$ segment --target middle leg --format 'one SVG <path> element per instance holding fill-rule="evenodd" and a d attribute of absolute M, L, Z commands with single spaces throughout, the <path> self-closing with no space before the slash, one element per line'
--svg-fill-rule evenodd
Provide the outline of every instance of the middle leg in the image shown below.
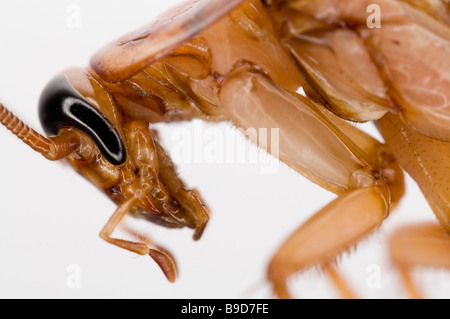
<path fill-rule="evenodd" d="M 282 298 L 289 298 L 290 294 L 286 285 L 288 277 L 295 273 L 312 267 L 319 266 L 325 268 L 341 294 L 345 298 L 354 298 L 351 290 L 339 277 L 332 265 L 338 256 L 355 245 L 362 239 L 375 230 L 381 225 L 388 212 L 388 208 L 386 196 L 388 192 L 380 187 L 376 186 L 367 188 L 357 189 L 339 197 L 321 210 L 294 232 L 285 242 L 273 257 L 268 269 L 268 277 L 272 284 L 277 295 Z"/>
<path fill-rule="evenodd" d="M 400 199 L 404 193 L 403 174 L 387 147 L 329 112 L 322 107 L 297 94 L 284 91 L 256 70 L 246 67 L 235 70 L 223 87 L 221 93 L 221 101 L 235 124 L 244 129 L 279 128 L 278 146 L 272 141 L 264 145 L 257 137 L 249 136 L 251 140 L 315 183 L 339 195 L 337 199 L 323 209 L 298 229 L 282 246 L 269 265 L 268 275 L 279 297 L 290 297 L 286 284 L 287 278 L 295 272 L 316 266 L 328 268 L 328 272 L 337 285 L 343 296 L 351 296 L 350 290 L 329 265 L 343 252 L 354 246 L 361 240 L 380 226 L 392 208 Z"/>

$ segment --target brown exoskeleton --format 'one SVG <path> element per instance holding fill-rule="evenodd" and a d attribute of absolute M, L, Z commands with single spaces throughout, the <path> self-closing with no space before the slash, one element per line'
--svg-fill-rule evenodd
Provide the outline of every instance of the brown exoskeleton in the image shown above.
<path fill-rule="evenodd" d="M 417 264 L 449 267 L 450 221 L 448 184 L 449 180 L 449 144 L 446 57 L 450 38 L 446 13 L 437 7 L 445 3 L 426 1 L 428 7 L 417 1 L 296 0 L 288 1 L 205 1 L 189 1 L 152 24 L 117 41 L 94 56 L 88 69 L 74 69 L 57 76 L 46 88 L 40 102 L 41 121 L 49 139 L 30 129 L 1 105 L 0 121 L 31 147 L 53 161 L 66 158 L 75 169 L 107 194 L 119 207 L 101 233 L 101 237 L 111 243 L 142 255 L 149 254 L 160 266 L 170 281 L 175 280 L 175 265 L 169 253 L 147 242 L 134 242 L 113 238 L 112 232 L 126 214 L 131 213 L 167 227 L 189 227 L 195 229 L 194 238 L 199 239 L 209 219 L 207 209 L 197 192 L 187 190 L 177 176 L 170 159 L 158 143 L 148 124 L 198 118 L 211 121 L 231 120 L 237 127 L 280 127 L 279 158 L 300 173 L 339 197 L 298 229 L 277 252 L 269 266 L 268 277 L 279 297 L 289 297 L 286 279 L 295 272 L 319 265 L 326 267 L 345 296 L 350 296 L 331 265 L 336 257 L 380 226 L 403 195 L 403 168 L 418 182 L 442 225 L 420 226 L 400 231 L 392 237 L 391 254 L 409 284 L 408 271 Z M 360 122 L 375 120 L 387 142 L 385 146 L 343 120 Z M 377 3 L 383 13 L 382 28 L 369 29 L 366 23 L 368 5 Z M 409 285 L 410 294 L 417 296 L 415 288 Z M 272 151 L 271 144 L 261 146 Z M 297 93 L 301 87 L 306 96 Z"/>

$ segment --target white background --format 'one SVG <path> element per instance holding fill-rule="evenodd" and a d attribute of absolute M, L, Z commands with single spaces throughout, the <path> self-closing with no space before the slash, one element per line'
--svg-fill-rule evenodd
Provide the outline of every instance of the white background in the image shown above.
<path fill-rule="evenodd" d="M 179 278 L 175 284 L 169 284 L 153 261 L 147 257 L 139 257 L 103 242 L 97 235 L 115 209 L 114 205 L 100 192 L 62 163 L 51 163 L 31 151 L 4 129 L 0 129 L 0 298 L 7 298 L 237 298 L 273 297 L 265 278 L 265 270 L 270 257 L 286 237 L 311 215 L 335 197 L 282 165 L 276 174 L 263 175 L 258 164 L 232 164 L 180 163 L 178 167 L 182 177 L 191 185 L 199 189 L 212 211 L 212 219 L 200 243 L 191 241 L 192 231 L 166 230 L 148 223 L 144 227 L 154 240 L 166 247 L 175 255 L 179 266 Z M 41 130 L 37 115 L 37 103 L 41 90 L 54 74 L 69 66 L 86 66 L 94 52 L 110 41 L 148 22 L 166 8 L 178 2 L 174 0 L 156 1 L 16 1 L 3 2 L 0 6 L 0 99 L 31 126 Z M 340 270 L 361 298 L 405 298 L 397 276 L 387 259 L 386 239 L 399 225 L 424 220 L 434 220 L 434 216 L 414 183 L 407 179 L 407 195 L 400 206 L 377 233 L 359 245 L 355 253 L 343 257 Z M 336 298 L 335 291 L 326 278 L 316 271 L 309 271 L 292 280 L 292 287 L 298 298 Z M 414 274 L 428 297 L 449 298 L 449 272 L 422 270 Z M 170 139 L 174 130 L 182 125 L 192 131 L 192 123 L 161 127 L 160 135 L 169 151 L 176 141 Z M 381 285 L 377 289 L 366 284 L 375 266 L 380 270 Z M 71 264 L 80 270 L 80 288 L 70 288 L 71 268 Z M 80 8 L 80 28 L 74 28 L 70 18 L 74 8 Z M 363 127 L 371 132 L 375 131 L 370 124 Z M 224 132 L 228 125 L 215 125 Z"/>

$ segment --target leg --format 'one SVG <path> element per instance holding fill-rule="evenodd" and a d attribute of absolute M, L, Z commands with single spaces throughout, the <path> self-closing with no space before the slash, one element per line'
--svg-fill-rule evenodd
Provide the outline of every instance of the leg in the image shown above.
<path fill-rule="evenodd" d="M 332 281 L 338 290 L 341 296 L 345 299 L 355 299 L 355 295 L 354 294 L 346 283 L 341 277 L 333 265 L 329 264 L 326 268 L 326 270 Z"/>
<path fill-rule="evenodd" d="M 326 267 L 335 260 L 338 255 L 354 246 L 362 239 L 379 227 L 388 213 L 388 209 L 384 190 L 377 187 L 369 187 L 355 190 L 341 196 L 320 211 L 303 225 L 285 242 L 272 259 L 268 269 L 268 277 L 272 284 L 277 295 L 282 298 L 289 298 L 290 295 L 285 282 L 289 276 L 301 270 L 320 265 Z M 352 297 L 347 286 L 341 281 L 332 268 L 329 272 L 344 297 Z"/>
<path fill-rule="evenodd" d="M 285 281 L 289 276 L 298 271 L 319 265 L 326 268 L 338 255 L 352 247 L 380 225 L 392 207 L 397 203 L 404 193 L 403 175 L 394 158 L 385 146 L 303 97 L 285 91 L 256 71 L 244 67 L 235 70 L 221 90 L 221 100 L 234 122 L 243 129 L 256 128 L 279 128 L 279 138 L 275 141 L 262 141 L 249 135 L 249 138 L 310 180 L 340 196 L 297 230 L 280 249 L 269 266 L 268 275 L 279 297 L 290 297 Z M 328 271 L 344 296 L 352 296 L 347 287 L 333 270 Z"/>
<path fill-rule="evenodd" d="M 163 271 L 167 278 L 170 282 L 174 282 L 177 276 L 177 267 L 174 259 L 172 255 L 166 250 L 160 247 L 153 244 L 152 240 L 146 236 L 138 233 L 130 227 L 126 226 L 122 226 L 121 230 L 125 231 L 125 233 L 129 234 L 135 237 L 139 241 L 146 244 L 149 250 L 148 254 L 160 267 Z"/>
<path fill-rule="evenodd" d="M 100 233 L 100 237 L 106 241 L 112 244 L 140 255 L 147 255 L 149 250 L 147 244 L 143 243 L 132 242 L 120 239 L 112 238 L 111 236 L 115 229 L 130 210 L 131 210 L 138 200 L 137 197 L 132 197 L 119 206 L 115 212 L 111 217 Z"/>
<path fill-rule="evenodd" d="M 438 268 L 446 268 L 450 269 L 450 237 L 440 225 L 433 223 L 408 226 L 401 228 L 390 237 L 390 255 L 392 260 L 399 270 L 406 288 L 410 296 L 415 299 L 421 299 L 421 294 L 415 285 L 410 275 L 411 269 L 417 266 L 424 266 Z"/>
<path fill-rule="evenodd" d="M 148 255 L 154 259 L 170 282 L 175 282 L 177 271 L 175 262 L 170 254 L 164 250 L 151 244 L 150 240 L 143 238 L 139 238 L 142 242 L 131 242 L 131 241 L 113 238 L 111 236 L 115 229 L 126 215 L 134 206 L 139 199 L 143 196 L 144 192 L 140 190 L 138 190 L 133 197 L 123 203 L 117 209 L 106 225 L 104 227 L 100 233 L 101 238 L 110 243 L 119 247 L 141 255 Z"/>

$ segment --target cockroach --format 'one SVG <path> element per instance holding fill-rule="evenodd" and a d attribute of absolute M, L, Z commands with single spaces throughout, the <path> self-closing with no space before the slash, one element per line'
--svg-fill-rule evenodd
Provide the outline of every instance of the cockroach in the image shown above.
<path fill-rule="evenodd" d="M 112 234 L 127 214 L 170 228 L 191 228 L 194 240 L 200 239 L 210 219 L 210 210 L 198 192 L 187 188 L 178 175 L 170 157 L 160 144 L 151 126 L 156 123 L 187 121 L 194 119 L 216 122 L 227 121 L 244 130 L 255 128 L 278 128 L 279 145 L 250 134 L 249 139 L 310 180 L 338 197 L 303 224 L 282 244 L 269 263 L 267 277 L 276 295 L 281 298 L 292 297 L 286 281 L 295 273 L 318 266 L 324 268 L 344 298 L 354 296 L 337 272 L 335 262 L 338 257 L 379 228 L 404 195 L 404 170 L 417 182 L 440 223 L 409 226 L 398 230 L 390 239 L 390 253 L 412 298 L 422 296 L 409 276 L 412 269 L 420 265 L 441 268 L 450 268 L 450 233 L 449 177 L 450 141 L 448 91 L 450 66 L 446 60 L 450 47 L 450 28 L 446 1 L 344 0 L 337 3 L 331 0 L 190 0 L 169 11 L 150 24 L 115 41 L 96 53 L 87 68 L 73 68 L 56 75 L 44 89 L 38 104 L 39 117 L 46 136 L 30 128 L 0 103 L 0 123 L 35 151 L 52 161 L 65 160 L 79 173 L 101 190 L 117 205 L 117 209 L 101 231 L 99 236 L 109 243 L 140 255 L 149 255 L 159 266 L 169 281 L 175 281 L 177 270 L 173 257 L 168 251 L 139 235 L 134 241 L 118 238 Z M 384 145 L 350 123 L 374 121 L 385 141 Z M 379 24 L 369 22 L 371 7 L 379 14 Z"/>

